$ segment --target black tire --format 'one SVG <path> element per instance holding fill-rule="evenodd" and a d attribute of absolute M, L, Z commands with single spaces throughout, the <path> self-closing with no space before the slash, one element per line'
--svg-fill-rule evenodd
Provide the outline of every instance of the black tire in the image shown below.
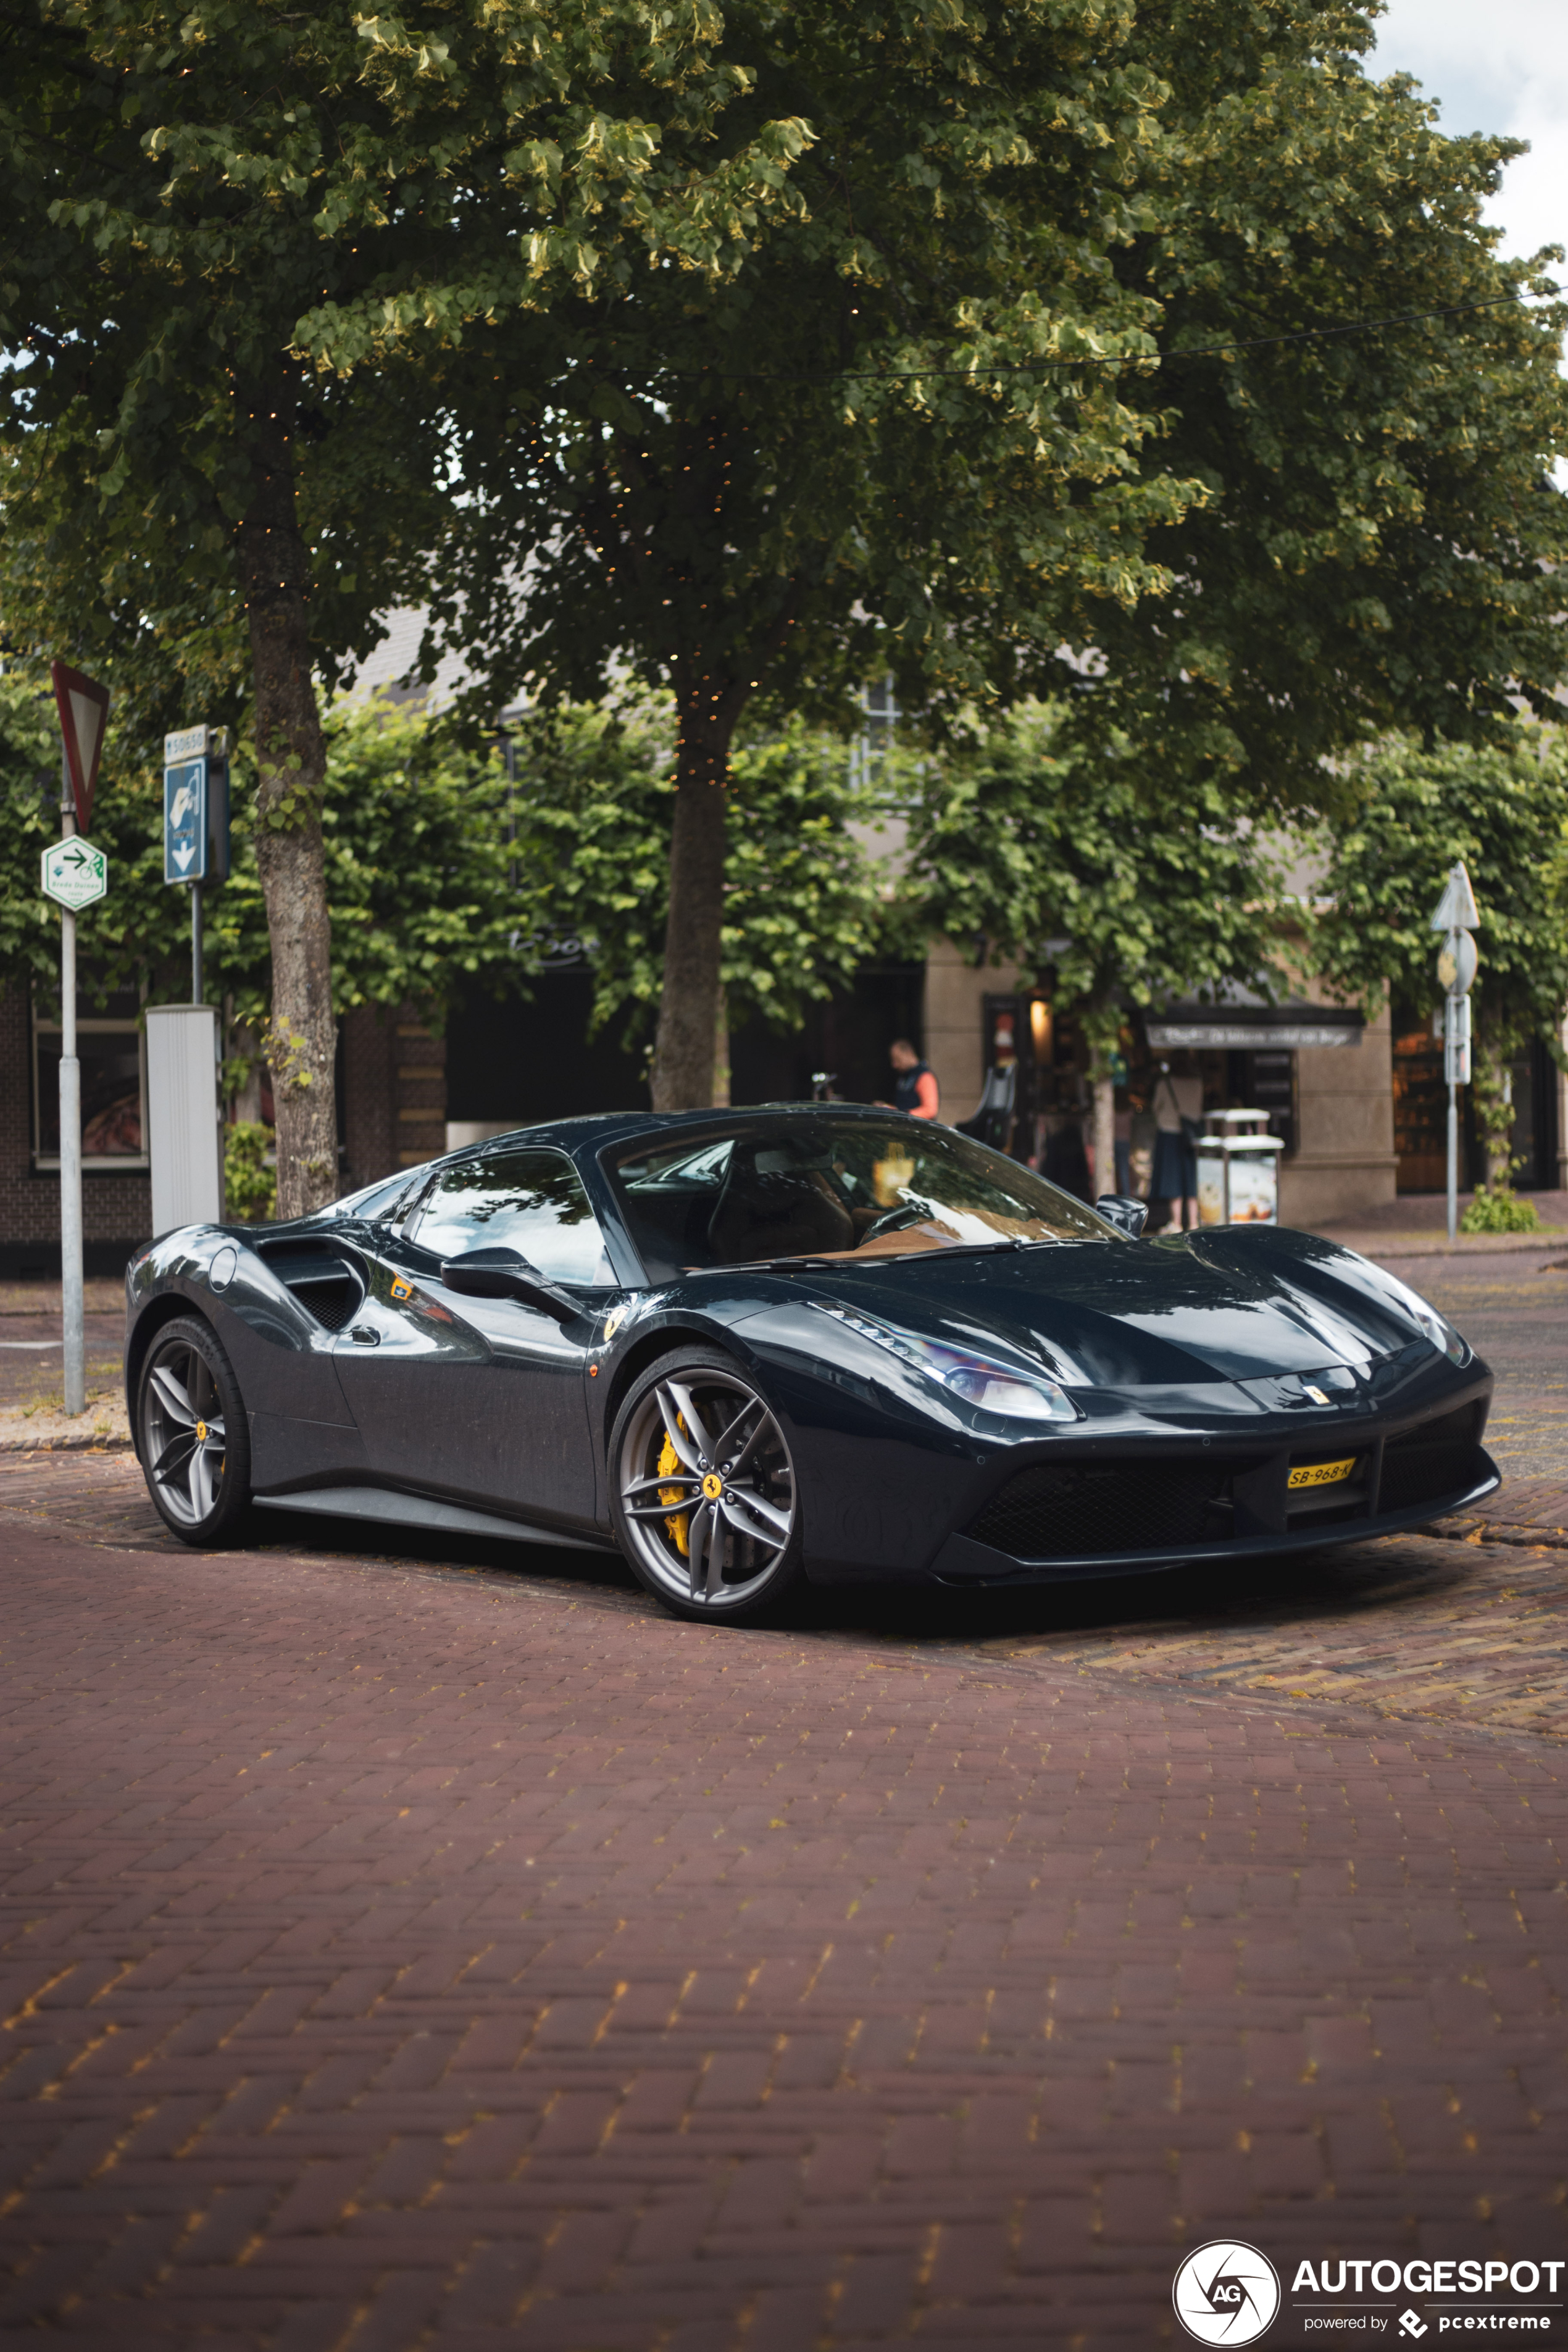
<path fill-rule="evenodd" d="M 802 1508 L 787 1440 L 763 1393 L 719 1349 L 686 1346 L 656 1361 L 635 1381 L 616 1415 L 608 1456 L 611 1514 L 618 1542 L 637 1578 L 671 1614 L 695 1622 L 756 1622 L 773 1616 L 804 1580 Z M 734 1451 L 721 1454 L 719 1442 L 727 1435 Z"/>
<path fill-rule="evenodd" d="M 247 1422 L 237 1378 L 217 1336 L 203 1318 L 192 1315 L 170 1321 L 154 1334 L 142 1368 L 137 1388 L 137 1445 L 152 1499 L 165 1525 L 184 1542 L 207 1549 L 237 1540 L 248 1510 L 250 1462 Z"/>

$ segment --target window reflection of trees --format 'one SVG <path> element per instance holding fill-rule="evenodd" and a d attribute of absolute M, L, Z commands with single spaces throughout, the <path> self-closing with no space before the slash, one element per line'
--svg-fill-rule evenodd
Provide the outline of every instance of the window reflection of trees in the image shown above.
<path fill-rule="evenodd" d="M 445 1172 L 436 1186 L 415 1237 L 421 1247 L 438 1255 L 459 1255 L 475 1246 L 509 1245 L 556 1279 L 594 1281 L 603 1245 L 592 1208 L 576 1171 L 563 1156 L 529 1154 L 458 1166 Z"/>

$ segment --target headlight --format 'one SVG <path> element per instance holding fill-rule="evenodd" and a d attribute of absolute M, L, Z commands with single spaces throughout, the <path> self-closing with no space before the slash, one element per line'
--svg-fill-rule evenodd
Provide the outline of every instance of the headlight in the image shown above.
<path fill-rule="evenodd" d="M 1468 1344 L 1449 1322 L 1417 1294 L 1391 1276 L 1391 1284 L 1404 1307 L 1433 1345 L 1457 1365 L 1466 1363 L 1471 1352 Z"/>
<path fill-rule="evenodd" d="M 1013 1419 L 1040 1422 L 1077 1421 L 1079 1413 L 1059 1385 L 1043 1372 L 1037 1374 L 915 1335 L 835 1305 L 815 1302 L 826 1312 L 872 1343 L 901 1359 L 950 1394 L 975 1408 Z"/>

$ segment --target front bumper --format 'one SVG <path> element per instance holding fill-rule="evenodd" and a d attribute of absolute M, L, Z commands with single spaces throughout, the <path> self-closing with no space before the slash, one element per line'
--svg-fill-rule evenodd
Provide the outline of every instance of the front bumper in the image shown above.
<path fill-rule="evenodd" d="M 1064 1449 L 994 1482 L 982 1507 L 957 1525 L 931 1561 L 929 1573 L 942 1581 L 1047 1581 L 1229 1558 L 1297 1552 L 1408 1529 L 1478 1502 L 1498 1489 L 1500 1475 L 1482 1446 L 1493 1385 L 1487 1367 L 1474 1362 L 1466 1374 L 1394 1390 L 1392 1401 L 1324 1420 L 1240 1435 L 1201 1434 L 1196 1444 Z"/>
<path fill-rule="evenodd" d="M 1502 1480 L 1495 1464 L 1478 1447 L 1475 1466 L 1479 1474 L 1457 1489 L 1395 1510 L 1305 1522 L 1276 1531 L 1234 1533 L 1188 1546 L 1021 1558 L 962 1533 L 950 1536 L 931 1564 L 928 1574 L 938 1582 L 967 1586 L 1049 1583 L 1104 1576 L 1161 1571 L 1184 1566 L 1245 1558 L 1285 1556 L 1405 1531 L 1424 1526 L 1435 1518 L 1472 1506 L 1497 1491 Z"/>

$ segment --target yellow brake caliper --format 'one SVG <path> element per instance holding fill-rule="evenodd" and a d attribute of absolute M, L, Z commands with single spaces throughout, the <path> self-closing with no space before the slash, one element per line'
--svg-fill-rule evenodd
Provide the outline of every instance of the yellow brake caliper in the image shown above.
<path fill-rule="evenodd" d="M 668 1533 L 683 1557 L 689 1556 L 689 1511 L 666 1518 L 665 1525 Z M 670 1476 L 684 1466 L 667 1431 L 657 1467 L 659 1475 Z M 659 1488 L 659 1501 L 668 1504 L 678 1503 L 681 1497 L 681 1488 Z M 677 1414 L 678 1428 L 685 1434 L 690 1434 L 683 1417 Z"/>

